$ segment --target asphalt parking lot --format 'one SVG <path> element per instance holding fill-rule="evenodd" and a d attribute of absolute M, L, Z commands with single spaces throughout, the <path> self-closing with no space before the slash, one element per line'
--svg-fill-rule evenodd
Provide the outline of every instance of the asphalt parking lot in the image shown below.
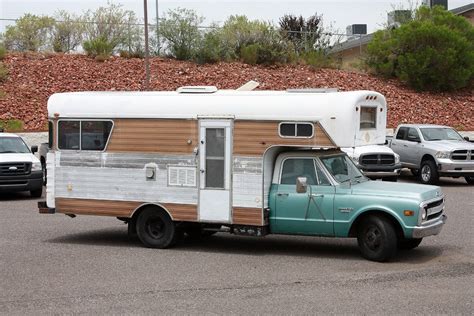
<path fill-rule="evenodd" d="M 0 314 L 61 314 L 66 313 L 105 314 L 224 314 L 370 314 L 472 314 L 474 291 L 474 190 L 461 179 L 442 179 L 440 184 L 447 197 L 447 209 L 448 221 L 440 235 L 424 239 L 418 249 L 399 253 L 393 262 L 381 264 L 367 261 L 359 256 L 356 240 L 281 236 L 269 236 L 262 238 L 241 237 L 220 233 L 202 241 L 186 240 L 178 248 L 163 250 L 145 249 L 139 243 L 128 241 L 126 225 L 114 218 L 83 216 L 72 219 L 63 215 L 39 215 L 36 206 L 38 199 L 32 199 L 26 194 L 0 194 Z M 414 182 L 411 177 L 405 176 L 399 181 Z"/>

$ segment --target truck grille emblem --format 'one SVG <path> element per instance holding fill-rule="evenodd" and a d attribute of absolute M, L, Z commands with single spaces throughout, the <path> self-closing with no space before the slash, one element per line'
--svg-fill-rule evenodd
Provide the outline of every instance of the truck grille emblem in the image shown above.
<path fill-rule="evenodd" d="M 11 166 L 10 168 L 9 166 L 9 170 L 14 171 L 18 170 L 18 168 L 14 166 Z"/>

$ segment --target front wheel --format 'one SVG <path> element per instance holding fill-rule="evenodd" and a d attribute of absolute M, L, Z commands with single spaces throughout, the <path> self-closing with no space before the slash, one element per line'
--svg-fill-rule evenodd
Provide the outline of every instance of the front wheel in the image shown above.
<path fill-rule="evenodd" d="M 357 237 L 359 248 L 363 257 L 369 260 L 374 261 L 382 262 L 390 260 L 396 253 L 397 249 L 397 238 L 395 230 L 393 226 L 389 221 L 382 217 L 376 216 L 370 216 L 362 221 L 358 228 Z"/>
<path fill-rule="evenodd" d="M 419 245 L 422 241 L 422 238 L 415 238 L 413 239 L 403 239 L 399 240 L 398 245 L 398 249 L 410 250 L 415 248 L 419 246 Z"/>
<path fill-rule="evenodd" d="M 474 185 L 474 176 L 467 176 L 466 175 L 465 180 L 467 183 L 472 185 L 473 183 Z"/>
<path fill-rule="evenodd" d="M 165 211 L 155 208 L 145 208 L 139 215 L 137 220 L 136 229 L 138 237 L 145 246 L 151 248 L 166 248 L 171 247 L 178 241 L 180 232 L 176 227 L 173 221 Z"/>
<path fill-rule="evenodd" d="M 438 182 L 439 178 L 438 172 L 436 166 L 436 164 L 431 160 L 426 160 L 422 162 L 420 170 L 420 176 L 419 174 L 420 181 L 424 184 L 435 184 Z"/>

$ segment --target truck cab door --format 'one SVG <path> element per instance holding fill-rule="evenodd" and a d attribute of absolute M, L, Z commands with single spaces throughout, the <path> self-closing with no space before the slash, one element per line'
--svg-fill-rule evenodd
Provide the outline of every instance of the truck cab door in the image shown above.
<path fill-rule="evenodd" d="M 334 236 L 333 215 L 335 189 L 311 157 L 297 158 L 290 157 L 283 161 L 278 184 L 274 192 L 275 204 L 275 209 L 270 219 L 272 233 L 312 235 Z M 307 177 L 308 188 L 306 193 L 296 193 L 296 182 L 298 177 Z"/>
<path fill-rule="evenodd" d="M 410 127 L 408 130 L 406 141 L 406 150 L 407 162 L 411 165 L 419 167 L 419 165 L 421 161 L 421 157 L 419 157 L 421 152 L 421 146 L 422 148 L 421 139 L 418 131 L 416 128 Z"/>

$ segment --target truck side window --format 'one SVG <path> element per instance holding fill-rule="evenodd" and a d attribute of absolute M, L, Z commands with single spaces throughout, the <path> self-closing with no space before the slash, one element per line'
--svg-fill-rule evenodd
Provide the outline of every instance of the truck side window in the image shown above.
<path fill-rule="evenodd" d="M 406 127 L 400 127 L 397 133 L 396 138 L 397 139 L 403 140 L 406 139 L 406 136 L 408 128 Z"/>
<path fill-rule="evenodd" d="M 331 184 L 326 176 L 318 165 L 315 165 L 318 179 L 319 181 L 319 185 L 331 185 Z"/>
<path fill-rule="evenodd" d="M 409 128 L 408 131 L 407 140 L 410 141 L 420 141 L 420 138 L 418 132 L 415 128 Z"/>
<path fill-rule="evenodd" d="M 314 185 L 317 183 L 314 163 L 312 158 L 291 158 L 284 161 L 281 176 L 280 184 L 287 184 L 296 185 L 296 179 L 299 177 L 306 177 L 308 185 Z"/>

